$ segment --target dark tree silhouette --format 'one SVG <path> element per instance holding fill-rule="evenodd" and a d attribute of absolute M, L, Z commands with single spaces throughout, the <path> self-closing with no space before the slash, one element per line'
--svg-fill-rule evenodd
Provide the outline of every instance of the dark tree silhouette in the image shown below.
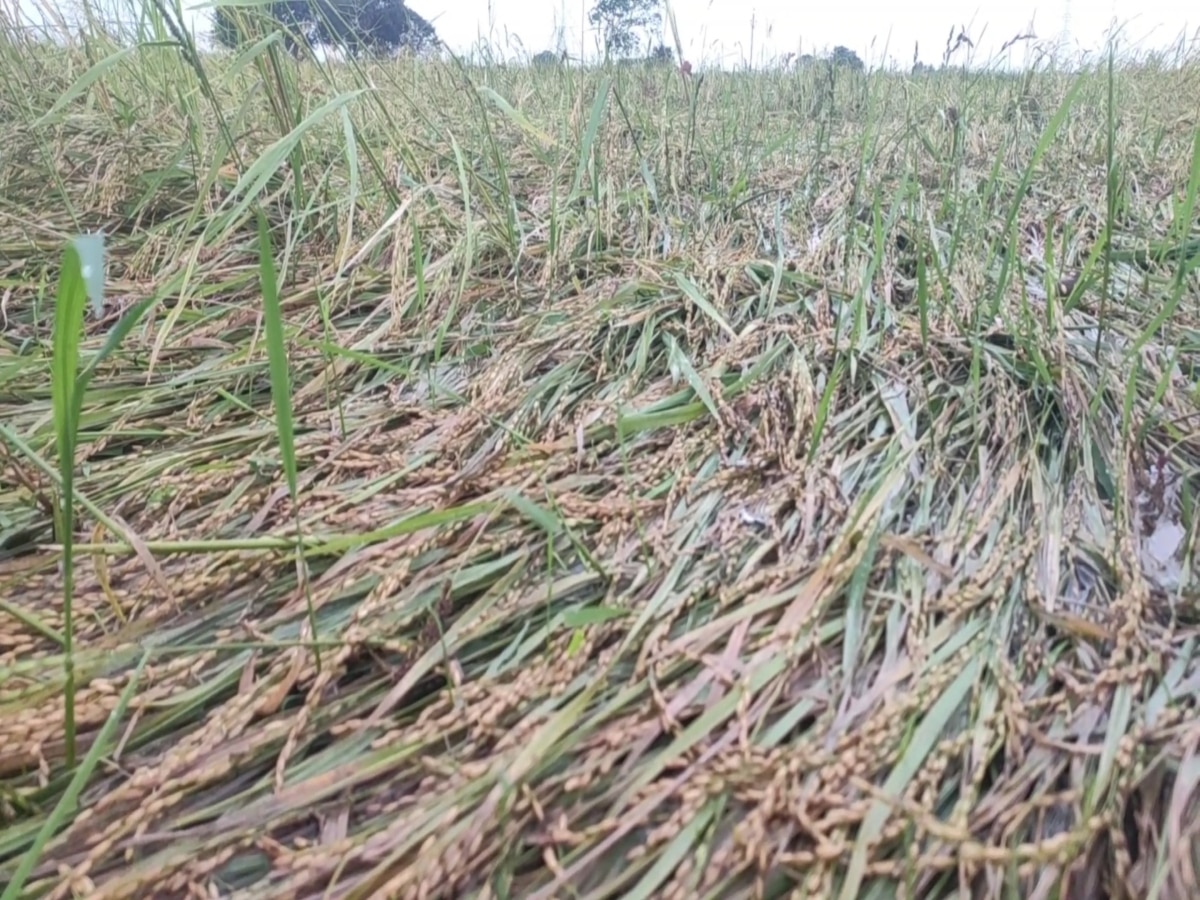
<path fill-rule="evenodd" d="M 652 50 L 647 58 L 647 61 L 654 64 L 660 64 L 669 65 L 674 63 L 674 48 L 660 43 Z"/>
<path fill-rule="evenodd" d="M 853 50 L 839 45 L 834 48 L 830 61 L 836 65 L 843 65 L 855 70 L 862 70 L 864 66 L 863 62 Z"/>
<path fill-rule="evenodd" d="M 364 52 L 389 53 L 402 49 L 418 52 L 432 48 L 438 41 L 433 25 L 407 6 L 403 0 L 308 0 L 316 9 L 316 43 L 342 47 L 354 56 Z"/>
<path fill-rule="evenodd" d="M 541 68 L 552 68 L 563 64 L 566 60 L 566 55 L 565 51 L 558 53 L 549 50 L 545 50 L 534 55 L 531 61 L 532 65 Z"/>
<path fill-rule="evenodd" d="M 596 0 L 589 14 L 590 23 L 602 31 L 606 55 L 621 57 L 629 55 L 637 48 L 639 41 L 638 33 L 659 25 L 661 21 L 660 0 Z"/>
<path fill-rule="evenodd" d="M 213 38 L 223 47 L 234 49 L 264 37 L 272 30 L 278 27 L 281 31 L 284 43 L 289 52 L 295 53 L 302 42 L 312 41 L 315 22 L 312 5 L 306 0 L 277 0 L 264 7 L 236 7 L 220 6 L 215 9 Z"/>
<path fill-rule="evenodd" d="M 286 48 L 295 54 L 301 45 L 338 47 L 355 56 L 365 53 L 390 53 L 400 49 L 425 50 L 437 44 L 436 32 L 430 23 L 405 5 L 404 0 L 277 0 L 262 7 L 218 7 L 214 19 L 214 37 L 221 46 L 236 48 L 264 36 L 275 28 L 281 29 Z"/>

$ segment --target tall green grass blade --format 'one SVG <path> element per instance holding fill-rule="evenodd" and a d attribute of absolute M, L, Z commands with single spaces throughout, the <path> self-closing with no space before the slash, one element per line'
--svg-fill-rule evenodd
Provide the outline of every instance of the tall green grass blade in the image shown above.
<path fill-rule="evenodd" d="M 40 128 L 61 122 L 63 118 L 62 112 L 66 109 L 91 87 L 123 63 L 141 51 L 136 47 L 126 47 L 115 51 L 91 66 L 58 98 L 50 109 L 34 123 L 35 127 Z"/>
<path fill-rule="evenodd" d="M 56 436 L 56 446 L 62 495 L 55 508 L 56 531 L 63 545 L 62 568 L 63 582 L 62 593 L 64 689 L 64 733 L 67 767 L 74 767 L 76 754 L 74 645 L 74 515 L 75 455 L 81 414 L 83 386 L 77 380 L 84 317 L 89 297 L 89 279 L 85 278 L 84 271 L 96 269 L 103 275 L 102 243 L 89 239 L 82 242 L 74 241 L 65 248 L 56 301 L 53 337 L 52 404 Z"/>
<path fill-rule="evenodd" d="M 260 279 L 262 288 L 263 310 L 270 374 L 270 384 L 274 410 L 276 430 L 287 487 L 292 503 L 297 531 L 296 560 L 297 570 L 302 572 L 305 567 L 302 538 L 294 421 L 291 392 L 291 368 L 289 363 L 282 307 L 280 301 L 274 261 L 274 255 L 268 222 L 262 210 L 257 209 Z M 301 574 L 301 582 L 305 591 L 313 652 L 317 667 L 321 668 L 320 635 L 307 577 Z"/>
<path fill-rule="evenodd" d="M 248 168 L 233 187 L 228 199 L 237 201 L 222 215 L 212 218 L 201 241 L 205 244 L 220 244 L 242 220 L 247 210 L 260 196 L 263 190 L 272 179 L 277 177 L 283 165 L 292 155 L 305 136 L 322 124 L 327 117 L 337 112 L 366 92 L 366 87 L 341 93 L 318 107 L 294 128 L 268 146 Z"/>
<path fill-rule="evenodd" d="M 603 76 L 597 86 L 594 100 L 586 128 L 578 149 L 576 170 L 571 189 L 566 201 L 568 206 L 575 203 L 582 189 L 583 180 L 593 163 L 593 152 L 597 136 L 606 111 L 611 87 L 611 79 Z"/>

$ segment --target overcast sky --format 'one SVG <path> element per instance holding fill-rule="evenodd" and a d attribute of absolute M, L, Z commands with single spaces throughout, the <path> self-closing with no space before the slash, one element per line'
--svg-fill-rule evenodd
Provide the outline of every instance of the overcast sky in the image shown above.
<path fill-rule="evenodd" d="M 1121 26 L 1121 47 L 1166 48 L 1185 34 L 1195 41 L 1200 11 L 1191 0 L 912 0 L 842 0 L 808 3 L 791 0 L 674 0 L 673 5 L 686 57 L 698 64 L 761 62 L 792 52 L 817 52 L 841 44 L 855 50 L 866 62 L 879 63 L 885 54 L 904 65 L 911 63 L 915 41 L 923 62 L 938 63 L 950 29 L 963 26 L 976 45 L 976 60 L 981 63 L 997 56 L 1004 41 L 1031 31 L 1043 43 L 1063 40 L 1068 54 L 1102 50 L 1106 33 L 1115 23 Z M 571 55 L 595 53 L 596 37 L 587 22 L 587 13 L 594 0 L 406 0 L 414 10 L 433 22 L 442 39 L 460 53 L 482 40 L 511 57 L 523 46 L 529 54 L 556 46 L 556 29 L 562 26 Z M 183 0 L 198 33 L 208 31 L 211 12 L 194 10 L 212 0 Z M 1023 43 L 1011 52 L 1010 62 L 1020 65 L 1031 44 Z M 39 0 L 15 0 L 25 10 Z M 664 42 L 674 43 L 664 21 Z M 138 0 L 106 0 L 119 3 Z"/>
<path fill-rule="evenodd" d="M 914 42 L 919 42 L 921 59 L 931 63 L 939 60 L 951 26 L 964 26 L 983 57 L 997 54 L 1002 44 L 1016 35 L 1033 31 L 1041 41 L 1053 41 L 1067 33 L 1073 49 L 1100 49 L 1114 20 L 1125 24 L 1125 40 L 1144 46 L 1166 46 L 1200 25 L 1200 9 L 1188 0 L 913 0 L 843 0 L 809 3 L 792 0 L 676 0 L 672 3 L 686 55 L 698 61 L 722 59 L 727 63 L 846 45 L 866 59 L 879 59 L 887 45 L 888 56 L 907 62 L 912 60 Z M 493 45 L 506 42 L 506 33 L 516 35 L 533 52 L 553 46 L 556 24 L 565 24 L 570 52 L 578 53 L 582 42 L 591 53 L 596 41 L 587 24 L 587 10 L 595 0 L 408 0 L 412 8 L 435 23 L 441 37 L 458 50 L 485 36 Z"/>

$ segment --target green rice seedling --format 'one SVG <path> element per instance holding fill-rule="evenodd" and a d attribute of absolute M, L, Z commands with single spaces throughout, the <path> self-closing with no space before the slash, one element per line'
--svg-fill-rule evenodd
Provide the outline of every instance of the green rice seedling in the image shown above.
<path fill-rule="evenodd" d="M 302 534 L 295 442 L 295 435 L 291 396 L 291 380 L 285 334 L 269 226 L 262 210 L 258 209 L 255 214 L 258 222 L 259 259 L 267 349 L 269 359 L 272 402 L 282 465 L 294 513 L 297 540 L 295 561 L 301 586 L 305 592 L 314 655 L 318 671 L 321 665 L 320 636 L 308 586 L 308 578 L 301 540 Z"/>

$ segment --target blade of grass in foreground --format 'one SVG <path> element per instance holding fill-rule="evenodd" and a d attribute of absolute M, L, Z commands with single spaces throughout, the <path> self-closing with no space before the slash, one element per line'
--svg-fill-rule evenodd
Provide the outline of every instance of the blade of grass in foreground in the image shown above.
<path fill-rule="evenodd" d="M 73 624 L 73 596 L 74 461 L 83 386 L 76 380 L 85 306 L 88 296 L 84 268 L 103 264 L 101 248 L 93 241 L 72 242 L 66 249 L 58 287 L 54 322 L 51 379 L 52 408 L 56 434 L 56 447 L 62 486 L 61 502 L 55 506 L 55 526 L 63 545 L 63 597 L 64 739 L 67 768 L 74 767 L 76 747 L 74 697 Z M 89 256 L 86 264 L 81 255 L 85 253 Z"/>
<path fill-rule="evenodd" d="M 23 886 L 37 864 L 45 847 L 77 808 L 79 798 L 104 754 L 110 751 L 116 728 L 123 718 L 138 685 L 150 656 L 147 652 L 142 657 L 120 696 L 116 705 L 97 735 L 82 763 L 56 805 L 42 825 L 28 850 L 22 858 L 11 880 L 5 888 L 0 900 L 13 900 L 21 894 Z"/>
<path fill-rule="evenodd" d="M 241 217 L 262 193 L 269 181 L 280 173 L 285 163 L 301 140 L 328 116 L 336 112 L 365 92 L 366 87 L 336 96 L 315 110 L 295 128 L 269 145 L 239 179 L 232 189 L 226 202 L 238 197 L 236 203 L 223 214 L 212 217 L 201 240 L 205 245 L 216 246 L 225 240 L 241 221 Z"/>
<path fill-rule="evenodd" d="M 298 470 L 295 451 L 294 421 L 290 398 L 290 374 L 284 335 L 283 318 L 273 257 L 273 250 L 267 220 L 261 209 L 257 209 L 260 258 L 260 276 L 263 295 L 264 322 L 269 361 L 270 382 L 282 462 L 297 528 L 296 562 L 298 580 L 304 586 L 314 657 L 318 671 L 321 667 L 320 639 L 308 579 L 305 575 L 305 563 L 302 540 L 298 492 Z"/>
<path fill-rule="evenodd" d="M 156 298 L 146 298 L 127 311 L 110 331 L 99 350 L 77 375 L 84 303 L 90 301 L 97 314 L 102 313 L 104 288 L 104 245 L 102 236 L 78 237 L 67 249 L 56 308 L 51 375 L 53 416 L 59 464 L 58 482 L 63 496 L 63 515 L 54 523 L 63 540 L 64 566 L 68 579 L 73 579 L 73 554 L 78 548 L 73 540 L 74 506 L 77 501 L 100 522 L 116 534 L 125 532 L 86 497 L 75 493 L 73 463 L 83 397 L 98 368 L 119 346 Z M 5 603 L 0 609 L 59 645 L 68 660 L 69 638 L 46 625 L 35 616 Z M 0 437 L 51 478 L 55 475 L 50 465 L 14 431 L 0 425 Z M 64 584 L 64 628 L 70 634 L 72 585 Z M 64 731 L 67 735 L 73 734 L 73 696 L 67 695 Z M 66 742 L 68 759 L 73 761 L 74 742 L 68 738 Z M 73 672 L 72 661 L 64 664 L 69 674 Z"/>
<path fill-rule="evenodd" d="M 935 702 L 914 732 L 907 749 L 882 786 L 882 793 L 889 798 L 901 796 L 927 756 L 933 749 L 947 722 L 964 701 L 975 683 L 982 660 L 981 656 L 974 654 L 939 699 Z M 892 809 L 886 802 L 877 799 L 873 803 L 860 828 L 838 900 L 847 900 L 858 895 L 865 877 L 869 844 L 879 836 Z"/>
<path fill-rule="evenodd" d="M 570 193 L 565 205 L 570 207 L 580 195 L 583 180 L 592 159 L 592 151 L 597 137 L 598 131 L 606 110 L 610 91 L 611 78 L 603 77 L 597 87 L 585 134 L 580 143 L 576 169 Z"/>

